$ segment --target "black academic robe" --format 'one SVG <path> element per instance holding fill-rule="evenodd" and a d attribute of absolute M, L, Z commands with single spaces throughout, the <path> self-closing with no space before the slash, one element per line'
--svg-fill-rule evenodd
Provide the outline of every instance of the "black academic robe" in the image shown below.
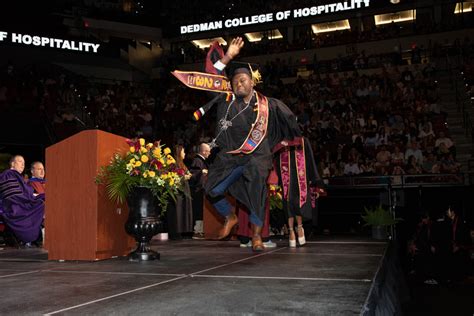
<path fill-rule="evenodd" d="M 192 192 L 201 191 L 204 189 L 204 185 L 207 179 L 207 175 L 204 175 L 202 172 L 203 169 L 208 169 L 209 167 L 206 161 L 202 156 L 198 155 L 196 155 L 196 156 L 193 160 L 189 169 L 189 170 L 192 175 L 192 176 L 189 181 L 189 182 Z"/>
<path fill-rule="evenodd" d="M 202 171 L 204 169 L 210 169 L 205 159 L 201 155 L 196 155 L 191 164 L 189 170 L 192 175 L 189 182 L 191 189 L 192 201 L 193 215 L 194 221 L 201 220 L 203 219 L 203 213 L 204 191 L 204 186 L 207 179 L 207 175 L 203 174 Z"/>
<path fill-rule="evenodd" d="M 283 199 L 283 208 L 287 213 L 290 218 L 296 215 L 304 217 L 306 219 L 311 219 L 313 213 L 312 198 L 316 198 L 311 194 L 314 194 L 311 189 L 317 186 L 323 187 L 324 185 L 318 173 L 310 141 L 305 137 L 304 142 L 305 163 L 307 191 L 306 201 L 300 208 L 300 190 L 298 182 L 295 151 L 295 147 L 291 147 L 285 148 L 289 150 L 290 166 L 290 180 L 287 199 Z M 275 156 L 275 163 L 279 181 L 279 185 L 282 186 L 281 168 L 280 161 L 280 156 L 278 152 Z"/>
<path fill-rule="evenodd" d="M 232 121 L 232 126 L 220 134 L 216 141 L 219 147 L 219 152 L 210 167 L 205 189 L 207 193 L 226 178 L 234 168 L 241 165 L 245 166 L 242 177 L 229 187 L 229 193 L 253 212 L 263 221 L 265 212 L 265 203 L 267 196 L 267 189 L 266 180 L 272 165 L 272 147 L 284 139 L 291 140 L 295 137 L 301 136 L 301 132 L 296 121 L 296 117 L 284 103 L 274 98 L 268 98 L 269 113 L 268 128 L 265 138 L 251 154 L 240 155 L 230 154 L 226 152 L 238 149 L 246 139 L 257 114 L 254 110 L 256 99 L 255 94 L 248 108 L 239 114 L 237 114 L 247 106 L 242 99 L 237 98 L 233 104 L 229 107 L 230 102 L 219 102 L 217 110 L 217 121 L 225 117 L 228 109 L 227 119 Z M 216 136 L 219 132 L 219 127 L 217 127 Z"/>

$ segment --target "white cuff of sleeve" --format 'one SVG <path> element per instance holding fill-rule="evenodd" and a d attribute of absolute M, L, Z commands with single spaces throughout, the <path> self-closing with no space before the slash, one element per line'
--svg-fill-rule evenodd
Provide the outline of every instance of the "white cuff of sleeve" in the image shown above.
<path fill-rule="evenodd" d="M 217 69 L 221 71 L 226 67 L 226 64 L 222 63 L 219 59 L 213 66 Z"/>

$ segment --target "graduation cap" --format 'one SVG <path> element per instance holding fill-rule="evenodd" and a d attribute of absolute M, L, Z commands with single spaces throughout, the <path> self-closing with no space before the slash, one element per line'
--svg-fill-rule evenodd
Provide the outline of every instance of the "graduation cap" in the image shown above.
<path fill-rule="evenodd" d="M 256 85 L 257 84 L 262 82 L 262 77 L 258 69 L 258 65 L 253 63 L 248 63 L 237 61 L 231 61 L 227 67 L 226 70 L 227 76 L 231 81 L 233 77 L 238 74 L 244 73 L 250 76 Z"/>

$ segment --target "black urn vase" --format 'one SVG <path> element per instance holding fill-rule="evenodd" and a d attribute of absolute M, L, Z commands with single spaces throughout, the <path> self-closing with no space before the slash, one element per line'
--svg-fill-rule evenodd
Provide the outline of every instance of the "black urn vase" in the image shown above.
<path fill-rule="evenodd" d="M 127 202 L 129 209 L 129 215 L 126 223 L 125 224 L 125 229 L 128 234 L 134 237 L 137 243 L 137 248 L 128 255 L 130 261 L 146 261 L 160 259 L 160 254 L 150 249 L 149 243 L 153 236 L 162 231 L 163 224 L 160 218 L 161 212 L 158 199 L 154 196 L 149 188 L 143 187 L 136 187 L 132 189 L 127 198 Z"/>

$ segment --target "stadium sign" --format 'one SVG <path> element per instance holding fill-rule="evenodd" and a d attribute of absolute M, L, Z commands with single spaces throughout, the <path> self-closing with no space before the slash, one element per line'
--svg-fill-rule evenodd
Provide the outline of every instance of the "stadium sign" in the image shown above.
<path fill-rule="evenodd" d="M 13 33 L 9 34 L 8 32 L 0 31 L 0 42 L 8 42 L 25 45 L 30 45 L 44 47 L 48 47 L 60 49 L 87 52 L 97 53 L 100 46 L 100 44 L 70 40 L 61 39 L 48 37 L 36 36 L 25 34 Z"/>
<path fill-rule="evenodd" d="M 249 16 L 214 21 L 180 26 L 180 33 L 185 34 L 208 31 L 233 28 L 238 27 L 255 24 L 261 24 L 276 21 L 281 21 L 291 19 L 289 18 L 295 19 L 345 11 L 368 7 L 370 3 L 370 0 L 349 0 L 328 4 L 283 11 L 281 11 L 274 13 L 266 13 Z"/>

